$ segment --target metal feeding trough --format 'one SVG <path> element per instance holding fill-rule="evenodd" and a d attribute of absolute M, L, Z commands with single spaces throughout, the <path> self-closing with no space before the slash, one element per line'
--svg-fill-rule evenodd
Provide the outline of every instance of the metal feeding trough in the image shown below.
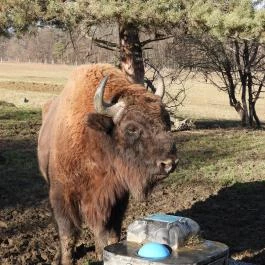
<path fill-rule="evenodd" d="M 214 265 L 226 265 L 228 262 L 228 254 L 229 250 L 227 246 L 221 243 L 202 239 L 199 235 L 200 228 L 198 224 L 190 218 L 161 214 L 155 214 L 136 221 L 129 225 L 127 232 L 127 240 L 105 247 L 103 254 L 104 265 L 143 265 L 147 264 L 166 265 Z"/>

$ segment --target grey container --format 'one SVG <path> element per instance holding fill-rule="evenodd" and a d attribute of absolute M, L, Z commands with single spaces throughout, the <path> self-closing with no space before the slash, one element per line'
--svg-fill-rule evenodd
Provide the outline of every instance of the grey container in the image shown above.
<path fill-rule="evenodd" d="M 202 239 L 198 236 L 200 229 L 199 225 L 193 220 L 189 218 L 177 216 L 161 214 L 155 214 L 136 221 L 129 225 L 127 232 L 127 240 L 105 247 L 103 253 L 103 257 L 104 265 L 188 265 L 224 265 L 228 264 L 228 258 L 229 250 L 227 246 L 221 243 Z M 158 260 L 143 258 L 138 255 L 138 251 L 144 244 L 150 242 L 154 242 L 167 245 L 171 251 L 171 255 L 167 258 Z M 191 244 L 187 244 L 189 238 L 197 236 L 198 240 Z"/>
<path fill-rule="evenodd" d="M 154 214 L 139 220 L 134 221 L 133 223 L 128 226 L 127 233 L 127 241 L 136 243 L 140 244 L 148 242 L 156 242 L 162 244 L 168 245 L 174 250 L 185 245 L 185 243 L 190 237 L 198 235 L 200 228 L 197 222 L 189 218 L 177 216 L 162 214 Z"/>
<path fill-rule="evenodd" d="M 194 246 L 190 247 L 185 247 L 181 248 L 176 251 L 172 251 L 171 255 L 167 258 L 162 260 L 152 260 L 139 257 L 137 253 L 141 245 L 134 243 L 125 241 L 118 243 L 105 247 L 103 254 L 104 265 L 207 265 L 226 265 L 228 261 L 228 247 L 222 243 L 205 240 L 204 242 Z"/>

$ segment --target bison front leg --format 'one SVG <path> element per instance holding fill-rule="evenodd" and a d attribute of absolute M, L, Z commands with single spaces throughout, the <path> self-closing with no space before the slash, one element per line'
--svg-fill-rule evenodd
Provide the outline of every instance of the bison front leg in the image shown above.
<path fill-rule="evenodd" d="M 103 254 L 103 250 L 105 246 L 116 243 L 119 241 L 120 237 L 120 235 L 113 230 L 109 230 L 106 228 L 98 228 L 95 233 L 94 231 L 95 239 L 95 245 L 96 255 L 98 260 L 102 260 Z"/>
<path fill-rule="evenodd" d="M 57 224 L 59 236 L 60 245 L 60 249 L 59 254 L 56 258 L 56 263 L 60 265 L 71 265 L 73 264 L 73 260 L 72 256 L 74 247 L 75 246 L 76 232 L 75 228 L 69 217 L 67 213 L 67 207 L 66 207 L 63 199 L 61 193 L 56 192 L 54 191 L 50 191 L 50 201 L 53 212 L 54 217 Z"/>
<path fill-rule="evenodd" d="M 117 243 L 120 239 L 122 222 L 128 203 L 129 198 L 129 194 L 125 193 L 120 199 L 116 201 L 116 205 L 115 203 L 110 210 L 110 214 L 108 218 L 104 218 L 108 221 L 103 223 L 102 222 L 98 222 L 96 227 L 93 229 L 95 237 L 97 258 L 102 259 L 103 252 L 103 248 L 108 245 L 115 243 Z"/>

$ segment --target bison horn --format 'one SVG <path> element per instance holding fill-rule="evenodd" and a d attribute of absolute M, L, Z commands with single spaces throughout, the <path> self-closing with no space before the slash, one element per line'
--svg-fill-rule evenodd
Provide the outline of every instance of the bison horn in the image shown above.
<path fill-rule="evenodd" d="M 94 107 L 97 113 L 98 113 L 109 116 L 114 118 L 114 122 L 119 117 L 125 106 L 125 105 L 124 101 L 120 101 L 114 104 L 106 103 L 103 99 L 106 83 L 107 83 L 109 76 L 105 76 L 101 81 L 98 87 L 97 88 L 94 98 Z"/>

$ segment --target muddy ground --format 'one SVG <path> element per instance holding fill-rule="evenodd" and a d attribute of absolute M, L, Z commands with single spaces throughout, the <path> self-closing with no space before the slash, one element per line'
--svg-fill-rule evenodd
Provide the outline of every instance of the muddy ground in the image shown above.
<path fill-rule="evenodd" d="M 33 121 L 16 127 L 12 125 L 11 135 L 2 135 L 0 141 L 0 265 L 15 265 L 51 264 L 57 253 L 58 235 L 49 207 L 47 186 L 40 176 L 38 169 L 36 157 L 36 144 L 37 134 L 40 124 Z M 132 200 L 126 216 L 123 228 L 124 237 L 127 225 L 135 219 L 151 213 L 160 212 L 175 214 L 192 218 L 199 223 L 205 238 L 222 242 L 230 246 L 231 256 L 237 259 L 258 264 L 265 264 L 265 182 L 260 181 L 245 183 L 239 183 L 226 187 L 206 183 L 200 181 L 189 183 L 180 183 L 175 185 L 163 184 L 157 187 L 146 203 L 138 203 Z M 88 230 L 84 230 L 77 245 L 75 253 L 76 264 L 88 264 L 88 260 L 94 260 L 94 244 L 93 237 Z M 178 138 L 180 142 L 188 136 L 183 133 L 179 134 Z M 91 264 L 101 264 L 95 261 Z"/>

